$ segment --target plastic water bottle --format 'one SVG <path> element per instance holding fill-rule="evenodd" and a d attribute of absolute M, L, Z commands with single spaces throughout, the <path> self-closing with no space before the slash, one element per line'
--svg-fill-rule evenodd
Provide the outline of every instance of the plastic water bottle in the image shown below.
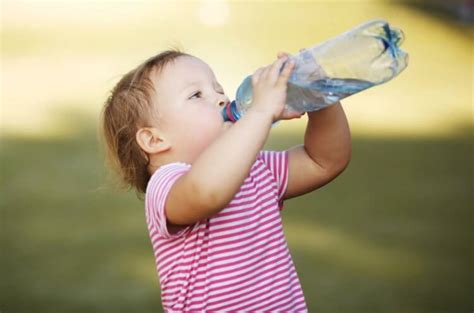
<path fill-rule="evenodd" d="M 385 20 L 372 20 L 313 47 L 302 50 L 295 56 L 288 57 L 296 63 L 288 82 L 286 103 L 285 108 L 290 111 L 303 112 L 316 111 L 335 103 L 344 98 L 366 89 L 389 81 L 406 68 L 408 60 L 408 54 L 399 48 L 404 39 L 402 30 L 391 27 Z M 246 112 L 251 105 L 252 99 L 252 88 L 251 75 L 248 75 L 238 88 L 235 100 L 222 110 L 223 120 L 235 122 Z"/>

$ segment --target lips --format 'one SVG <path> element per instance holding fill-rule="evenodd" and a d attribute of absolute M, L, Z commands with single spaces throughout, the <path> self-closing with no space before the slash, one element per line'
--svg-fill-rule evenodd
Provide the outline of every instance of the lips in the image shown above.
<path fill-rule="evenodd" d="M 223 125 L 223 130 L 226 130 L 233 126 L 233 123 L 231 122 L 224 122 Z"/>

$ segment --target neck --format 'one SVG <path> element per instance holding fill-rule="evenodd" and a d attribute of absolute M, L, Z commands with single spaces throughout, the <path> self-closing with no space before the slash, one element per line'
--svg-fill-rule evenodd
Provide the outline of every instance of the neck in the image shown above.
<path fill-rule="evenodd" d="M 171 148 L 170 150 L 162 152 L 157 154 L 151 155 L 149 155 L 150 161 L 150 162 L 147 169 L 151 176 L 159 167 L 160 167 L 167 164 L 175 162 L 184 162 L 188 163 L 188 161 L 182 158 L 177 157 L 173 150 Z"/>

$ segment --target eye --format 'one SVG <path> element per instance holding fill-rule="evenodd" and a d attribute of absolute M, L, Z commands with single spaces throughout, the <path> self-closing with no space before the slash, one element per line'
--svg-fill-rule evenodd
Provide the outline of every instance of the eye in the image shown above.
<path fill-rule="evenodd" d="M 190 99 L 197 95 L 201 96 L 199 95 L 203 94 L 199 91 L 195 93 L 190 97 Z"/>

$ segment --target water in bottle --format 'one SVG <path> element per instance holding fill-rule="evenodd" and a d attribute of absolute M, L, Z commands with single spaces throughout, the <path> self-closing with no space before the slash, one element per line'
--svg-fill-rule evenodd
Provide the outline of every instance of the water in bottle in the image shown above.
<path fill-rule="evenodd" d="M 392 27 L 385 20 L 372 20 L 313 47 L 301 50 L 299 54 L 289 57 L 288 61 L 292 60 L 296 63 L 288 82 L 285 108 L 290 111 L 303 112 L 317 111 L 351 95 L 366 89 L 389 81 L 406 68 L 408 60 L 408 54 L 399 48 L 405 37 L 400 29 Z M 252 87 L 251 76 L 247 76 L 237 89 L 236 98 L 222 112 L 224 120 L 236 122 L 251 106 L 252 98 Z"/>

